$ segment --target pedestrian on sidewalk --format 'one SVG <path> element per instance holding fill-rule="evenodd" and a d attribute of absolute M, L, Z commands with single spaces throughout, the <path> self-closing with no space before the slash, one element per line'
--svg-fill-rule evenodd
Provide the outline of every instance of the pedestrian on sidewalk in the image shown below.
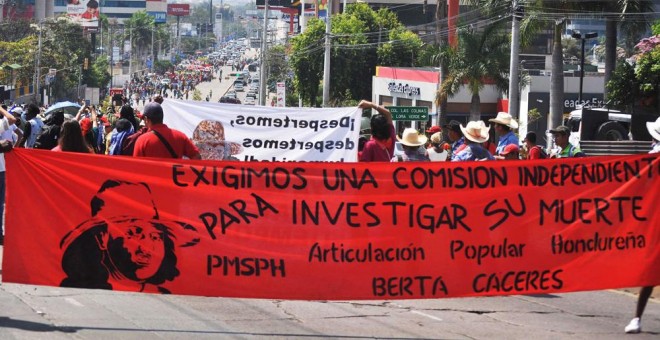
<path fill-rule="evenodd" d="M 625 328 L 625 333 L 641 333 L 641 319 L 648 301 L 653 291 L 654 287 L 652 286 L 641 287 L 637 303 L 635 318 L 633 318 Z M 660 117 L 654 122 L 647 122 L 646 124 L 648 132 L 653 138 L 652 150 L 648 153 L 651 154 L 660 153 Z"/>

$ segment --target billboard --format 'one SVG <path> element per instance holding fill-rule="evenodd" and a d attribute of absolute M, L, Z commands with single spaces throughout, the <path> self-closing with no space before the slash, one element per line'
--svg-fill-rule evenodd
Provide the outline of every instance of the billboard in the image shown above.
<path fill-rule="evenodd" d="M 269 7 L 291 7 L 294 1 L 290 0 L 269 0 L 268 3 Z M 260 5 L 261 7 L 265 6 L 265 0 L 256 0 L 256 4 L 259 8 Z"/>
<path fill-rule="evenodd" d="M 100 9 L 99 1 L 95 0 L 67 0 L 67 15 L 75 22 L 81 24 L 81 26 L 90 28 L 94 28 L 98 27 L 98 20 Z"/>
<path fill-rule="evenodd" d="M 167 7 L 167 13 L 168 15 L 179 16 L 189 16 L 190 14 L 190 5 L 188 4 L 168 4 Z"/>
<path fill-rule="evenodd" d="M 166 23 L 167 16 L 167 12 L 149 11 L 146 13 L 154 18 L 154 23 L 158 24 L 161 23 Z"/>

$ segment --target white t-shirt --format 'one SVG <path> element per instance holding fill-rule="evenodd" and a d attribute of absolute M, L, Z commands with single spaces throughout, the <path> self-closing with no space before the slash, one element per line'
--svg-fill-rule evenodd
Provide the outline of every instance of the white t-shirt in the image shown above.
<path fill-rule="evenodd" d="M 445 161 L 447 158 L 448 154 L 447 150 L 444 150 L 440 152 L 439 153 L 434 150 L 434 148 L 429 148 L 428 150 L 427 148 L 427 153 L 431 161 Z"/>

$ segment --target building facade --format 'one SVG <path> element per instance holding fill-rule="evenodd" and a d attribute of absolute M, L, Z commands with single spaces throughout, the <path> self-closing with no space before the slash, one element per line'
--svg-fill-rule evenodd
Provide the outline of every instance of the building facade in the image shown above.
<path fill-rule="evenodd" d="M 376 74 L 372 79 L 372 102 L 385 106 L 421 106 L 429 108 L 429 118 L 427 122 L 415 121 L 400 121 L 396 124 L 398 133 L 406 127 L 413 127 L 420 130 L 424 130 L 430 126 L 439 124 L 435 99 L 438 88 L 439 71 L 433 68 L 406 68 L 384 67 L 377 67 Z M 521 100 L 519 121 L 520 127 L 517 132 L 520 136 L 524 136 L 528 131 L 534 131 L 538 134 L 540 139 L 547 138 L 550 90 L 550 73 L 543 75 L 536 75 L 530 76 L 530 82 L 521 92 Z M 588 106 L 599 107 L 603 106 L 604 80 L 603 74 L 595 73 L 587 73 L 584 78 L 582 101 L 578 101 L 580 90 L 579 84 L 580 78 L 576 75 L 565 75 L 564 80 L 563 112 L 567 114 L 576 109 L 576 105 L 581 104 Z M 508 103 L 494 85 L 486 85 L 480 92 L 480 106 L 481 118 L 485 120 L 495 117 L 499 111 L 507 111 Z M 472 95 L 464 86 L 456 95 L 448 99 L 446 120 L 456 120 L 464 124 L 468 121 Z M 539 140 L 539 145 L 546 142 Z"/>

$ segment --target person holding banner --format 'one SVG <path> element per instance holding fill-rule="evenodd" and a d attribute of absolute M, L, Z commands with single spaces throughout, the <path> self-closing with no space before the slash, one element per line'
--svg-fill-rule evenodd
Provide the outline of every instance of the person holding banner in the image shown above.
<path fill-rule="evenodd" d="M 583 152 L 577 147 L 573 145 L 569 142 L 570 128 L 566 126 L 562 125 L 550 130 L 549 130 L 552 135 L 554 142 L 559 148 L 561 150 L 553 152 L 550 156 L 550 158 L 559 158 L 582 157 L 586 157 L 585 153 Z"/>
<path fill-rule="evenodd" d="M 493 160 L 495 159 L 491 153 L 481 145 L 489 139 L 489 128 L 483 121 L 479 120 L 480 121 L 470 121 L 464 128 L 461 124 L 460 128 L 466 140 L 466 146 L 453 157 L 452 161 L 472 161 Z"/>
<path fill-rule="evenodd" d="M 624 329 L 626 333 L 637 333 L 641 332 L 641 319 L 648 301 L 653 292 L 654 286 L 647 286 L 640 289 L 635 316 Z M 655 154 L 660 153 L 660 117 L 654 122 L 646 122 L 647 129 L 653 140 L 652 148 L 649 154 Z"/>
<path fill-rule="evenodd" d="M 507 145 L 514 144 L 517 146 L 519 145 L 519 140 L 517 136 L 513 133 L 513 130 L 518 128 L 518 124 L 514 118 L 508 113 L 504 112 L 499 112 L 496 118 L 490 119 L 488 121 L 494 123 L 494 127 L 495 133 L 499 136 L 499 140 L 497 146 L 495 150 L 496 155 L 495 158 L 501 160 L 506 158 L 502 154 L 502 153 Z"/>
<path fill-rule="evenodd" d="M 372 138 L 365 145 L 359 160 L 361 162 L 375 162 L 379 161 L 386 162 L 390 162 L 393 156 L 395 141 L 394 143 L 395 130 L 390 111 L 384 107 L 362 99 L 357 108 L 364 109 L 374 109 L 379 113 L 371 117 L 370 125 Z"/>
<path fill-rule="evenodd" d="M 17 120 L 13 115 L 9 113 L 2 107 L 0 107 L 0 113 L 3 115 L 0 118 L 0 245 L 3 245 L 4 241 L 3 229 L 4 223 L 3 219 L 5 198 L 5 174 L 6 170 L 5 165 L 4 153 L 10 151 L 13 147 L 11 140 L 13 132 L 11 127 L 15 127 L 15 123 Z"/>

